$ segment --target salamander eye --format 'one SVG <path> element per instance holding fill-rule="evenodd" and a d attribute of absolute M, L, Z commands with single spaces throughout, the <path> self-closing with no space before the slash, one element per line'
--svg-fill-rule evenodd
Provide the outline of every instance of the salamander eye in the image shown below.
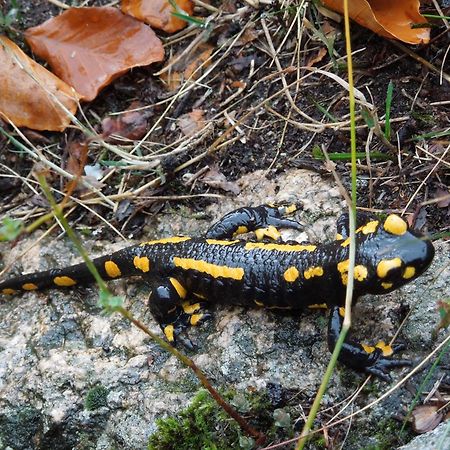
<path fill-rule="evenodd" d="M 392 214 L 388 216 L 383 225 L 384 230 L 389 233 L 395 235 L 402 235 L 407 232 L 408 227 L 407 223 L 401 218 L 398 215 Z"/>

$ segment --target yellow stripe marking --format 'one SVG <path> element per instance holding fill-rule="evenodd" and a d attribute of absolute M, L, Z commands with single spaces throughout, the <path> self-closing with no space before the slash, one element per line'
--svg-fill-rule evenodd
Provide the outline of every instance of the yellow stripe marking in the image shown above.
<path fill-rule="evenodd" d="M 375 232 L 379 224 L 379 221 L 377 220 L 373 220 L 364 225 L 365 226 L 360 227 L 359 231 L 366 235 Z"/>
<path fill-rule="evenodd" d="M 389 233 L 396 235 L 402 235 L 406 232 L 408 228 L 407 224 L 402 218 L 397 215 L 393 214 L 390 214 L 385 221 L 383 226 L 385 230 Z"/>
<path fill-rule="evenodd" d="M 335 239 L 336 240 L 343 240 L 343 235 L 341 233 L 337 233 Z"/>
<path fill-rule="evenodd" d="M 285 206 L 284 209 L 284 214 L 282 215 L 289 215 L 297 211 L 297 205 L 295 204 L 290 204 L 292 205 Z"/>
<path fill-rule="evenodd" d="M 356 279 L 358 281 L 362 281 L 366 279 L 368 274 L 368 270 L 365 266 L 361 265 L 356 265 L 354 268 L 354 279 Z"/>
<path fill-rule="evenodd" d="M 168 325 L 163 329 L 164 334 L 169 342 L 174 342 L 174 326 L 172 325 Z"/>
<path fill-rule="evenodd" d="M 360 344 L 364 351 L 369 354 L 373 353 L 375 351 L 375 347 L 366 345 L 364 344 Z"/>
<path fill-rule="evenodd" d="M 264 307 L 265 306 L 263 302 L 256 300 L 254 300 L 254 302 L 257 306 L 262 307 Z"/>
<path fill-rule="evenodd" d="M 141 244 L 139 245 L 142 246 L 150 245 L 165 244 L 174 244 L 182 242 L 184 242 L 191 239 L 190 237 L 184 236 L 173 236 L 175 237 L 164 238 L 157 240 L 148 241 Z"/>
<path fill-rule="evenodd" d="M 402 263 L 402 260 L 398 257 L 388 260 L 382 260 L 377 266 L 377 274 L 379 278 L 385 278 L 388 274 L 389 271 L 393 269 L 400 268 Z"/>
<path fill-rule="evenodd" d="M 169 280 L 172 285 L 175 289 L 178 295 L 181 299 L 185 299 L 187 294 L 187 291 L 181 283 L 176 279 L 171 277 Z"/>
<path fill-rule="evenodd" d="M 198 303 L 191 304 L 188 302 L 183 302 L 182 305 L 183 310 L 185 313 L 190 315 L 194 313 L 200 309 L 200 304 Z"/>
<path fill-rule="evenodd" d="M 77 282 L 73 278 L 66 276 L 58 276 L 54 278 L 53 281 L 55 285 L 63 287 L 67 287 L 75 285 Z"/>
<path fill-rule="evenodd" d="M 239 240 L 230 240 L 232 241 L 226 240 L 207 239 L 206 238 L 206 243 L 212 245 L 219 245 L 226 246 L 234 244 L 240 242 Z"/>
<path fill-rule="evenodd" d="M 135 267 L 143 272 L 149 272 L 150 268 L 150 262 L 148 258 L 146 257 L 141 257 L 135 256 L 133 260 L 133 263 Z"/>
<path fill-rule="evenodd" d="M 38 289 L 38 286 L 33 283 L 26 283 L 22 285 L 22 289 L 29 291 Z"/>
<path fill-rule="evenodd" d="M 236 235 L 248 233 L 248 228 L 245 226 L 239 226 L 233 234 L 233 236 L 237 236 Z"/>
<path fill-rule="evenodd" d="M 121 276 L 121 272 L 120 269 L 116 263 L 110 260 L 105 262 L 104 267 L 107 274 L 110 278 L 116 278 Z"/>
<path fill-rule="evenodd" d="M 194 326 L 198 325 L 203 316 L 203 314 L 193 314 L 190 318 L 190 323 L 193 327 Z"/>
<path fill-rule="evenodd" d="M 268 227 L 255 230 L 255 235 L 257 239 L 257 240 L 261 240 L 266 236 L 274 240 L 278 240 L 281 236 L 280 232 L 273 226 L 271 225 Z"/>
<path fill-rule="evenodd" d="M 17 291 L 11 288 L 5 288 L 2 290 L 2 294 L 7 295 L 14 295 Z"/>
<path fill-rule="evenodd" d="M 382 282 L 381 284 L 383 288 L 387 290 L 388 289 L 390 289 L 393 285 L 393 283 L 389 282 Z"/>
<path fill-rule="evenodd" d="M 176 267 L 179 267 L 185 270 L 189 270 L 189 269 L 208 274 L 214 278 L 219 278 L 219 277 L 235 279 L 236 280 L 242 280 L 244 276 L 244 269 L 240 267 L 235 268 L 226 266 L 222 266 L 206 262 L 206 261 L 187 258 L 174 257 L 173 261 Z"/>
<path fill-rule="evenodd" d="M 340 245 L 343 247 L 347 247 L 350 243 L 350 238 L 347 238 L 347 239 L 343 241 Z"/>
<path fill-rule="evenodd" d="M 305 279 L 309 279 L 317 276 L 318 277 L 322 276 L 324 273 L 324 271 L 322 267 L 318 266 L 316 267 L 312 267 L 305 270 L 303 276 L 304 274 Z"/>
<path fill-rule="evenodd" d="M 284 273 L 283 276 L 286 282 L 293 282 L 297 280 L 299 276 L 299 272 L 297 268 L 292 266 L 293 267 L 289 267 Z"/>
<path fill-rule="evenodd" d="M 250 250 L 259 249 L 271 251 L 292 252 L 297 252 L 306 251 L 311 252 L 316 249 L 316 245 L 298 245 L 267 243 L 259 243 L 249 242 L 245 244 L 245 250 Z"/>
<path fill-rule="evenodd" d="M 323 304 L 313 304 L 308 306 L 309 309 L 326 309 L 328 308 L 326 303 L 321 303 Z"/>
<path fill-rule="evenodd" d="M 411 266 L 407 266 L 404 271 L 403 275 L 402 275 L 404 279 L 409 279 L 413 277 L 414 277 L 416 271 L 415 267 Z"/>
<path fill-rule="evenodd" d="M 384 342 L 385 341 L 380 341 L 374 346 L 382 351 L 383 356 L 390 356 L 394 354 L 394 351 L 392 347 Z"/>

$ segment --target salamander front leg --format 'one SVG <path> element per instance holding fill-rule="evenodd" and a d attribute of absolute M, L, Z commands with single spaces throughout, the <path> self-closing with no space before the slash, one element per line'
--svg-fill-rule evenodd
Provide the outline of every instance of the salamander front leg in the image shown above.
<path fill-rule="evenodd" d="M 210 227 L 206 234 L 206 238 L 213 239 L 229 239 L 241 234 L 249 232 L 254 232 L 258 240 L 268 237 L 275 240 L 280 239 L 280 234 L 277 228 L 288 228 L 300 230 L 304 228 L 302 224 L 286 217 L 299 209 L 299 205 L 293 204 L 281 204 L 279 205 L 262 205 L 255 207 L 245 207 L 237 209 L 227 214 L 221 219 Z"/>
<path fill-rule="evenodd" d="M 371 374 L 385 381 L 390 381 L 391 378 L 389 372 L 391 369 L 411 365 L 411 361 L 399 359 L 398 360 L 392 359 L 393 355 L 405 347 L 401 344 L 390 346 L 381 341 L 374 346 L 370 346 L 362 344 L 346 339 L 341 350 L 338 360 L 351 368 Z M 336 306 L 331 309 L 330 313 L 328 329 L 328 344 L 330 351 L 333 351 L 340 332 L 342 328 L 344 309 Z"/>
<path fill-rule="evenodd" d="M 211 314 L 204 310 L 204 303 L 190 303 L 186 300 L 187 296 L 187 291 L 181 283 L 175 278 L 170 278 L 166 279 L 153 279 L 149 281 L 152 291 L 149 303 L 150 310 L 160 325 L 168 341 L 174 345 L 179 341 L 188 348 L 193 349 L 195 347 L 185 332 L 190 326 L 196 326 L 211 318 Z"/>
<path fill-rule="evenodd" d="M 375 232 L 377 227 L 379 223 L 377 216 L 371 213 L 360 211 L 358 211 L 356 217 L 356 227 L 357 231 L 361 231 L 365 234 Z M 349 237 L 349 213 L 344 213 L 337 219 L 337 232 L 336 239 L 338 240 L 345 239 Z"/>

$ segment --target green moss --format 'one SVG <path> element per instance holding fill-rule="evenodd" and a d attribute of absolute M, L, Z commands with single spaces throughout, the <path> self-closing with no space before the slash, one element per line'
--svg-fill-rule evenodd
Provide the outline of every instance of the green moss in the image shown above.
<path fill-rule="evenodd" d="M 194 449 L 211 450 L 244 449 L 251 449 L 254 445 L 253 439 L 243 435 L 237 423 L 225 413 L 205 390 L 200 390 L 193 399 L 189 407 L 178 413 L 176 417 L 170 417 L 156 421 L 158 429 L 149 439 L 148 450 L 190 450 Z M 229 392 L 223 395 L 235 408 L 249 420 L 254 427 L 261 430 L 276 430 L 269 403 L 265 394 L 255 393 Z M 273 437 L 275 433 L 268 432 Z"/>
<path fill-rule="evenodd" d="M 95 410 L 101 407 L 107 406 L 107 401 L 108 389 L 101 385 L 99 385 L 89 390 L 86 397 L 85 402 L 85 409 L 89 411 Z"/>

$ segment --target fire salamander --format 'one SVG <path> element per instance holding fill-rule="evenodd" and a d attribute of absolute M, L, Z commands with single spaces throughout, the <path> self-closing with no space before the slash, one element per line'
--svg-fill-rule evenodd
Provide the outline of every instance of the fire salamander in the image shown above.
<path fill-rule="evenodd" d="M 179 236 L 142 243 L 93 260 L 102 278 L 109 280 L 139 275 L 151 286 L 150 308 L 168 340 L 173 343 L 188 326 L 196 326 L 211 317 L 204 307 L 208 301 L 271 308 L 299 310 L 323 304 L 330 309 L 328 332 L 328 345 L 332 351 L 342 326 L 343 309 L 349 268 L 349 242 L 348 215 L 342 215 L 337 224 L 337 239 L 331 243 L 316 245 L 281 241 L 277 227 L 301 229 L 303 225 L 285 216 L 296 210 L 296 206 L 278 205 L 262 205 L 257 207 L 240 208 L 228 214 L 207 231 L 205 238 Z M 354 274 L 354 299 L 366 294 L 385 294 L 397 289 L 422 274 L 430 264 L 434 256 L 434 248 L 430 240 L 418 232 L 409 229 L 407 223 L 397 215 L 391 214 L 383 221 L 371 215 L 359 214 L 357 218 L 356 243 L 356 258 Z M 409 365 L 409 361 L 391 358 L 400 349 L 400 345 L 389 346 L 381 342 L 373 346 L 363 344 L 347 339 L 340 354 L 340 361 L 353 368 L 373 374 L 388 381 L 391 368 Z M 94 278 L 83 263 L 68 267 L 23 275 L 0 282 L 0 293 L 7 295 L 53 287 L 69 287 L 93 282 Z M 267 236 L 274 240 L 260 242 L 236 239 L 237 235 L 253 231 L 260 240 Z"/>

